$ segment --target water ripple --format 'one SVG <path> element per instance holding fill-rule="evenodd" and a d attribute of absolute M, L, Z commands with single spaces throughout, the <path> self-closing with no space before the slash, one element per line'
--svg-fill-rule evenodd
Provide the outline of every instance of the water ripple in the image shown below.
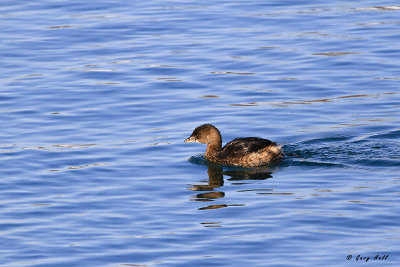
<path fill-rule="evenodd" d="M 190 1 L 40 1 L 3 1 L 0 18 L 1 56 L 0 116 L 2 120 L 0 186 L 0 236 L 3 265 L 56 266 L 224 266 L 228 265 L 265 266 L 352 265 L 346 256 L 388 254 L 387 266 L 398 266 L 398 197 L 400 176 L 399 111 L 399 92 L 398 4 L 389 2 L 353 1 L 325 2 L 205 1 L 201 3 Z M 204 123 L 213 123 L 220 129 L 225 143 L 239 136 L 259 136 L 282 143 L 286 156 L 282 162 L 259 168 L 236 168 L 209 163 L 204 158 L 205 145 L 188 145 L 182 142 L 195 127 Z"/>

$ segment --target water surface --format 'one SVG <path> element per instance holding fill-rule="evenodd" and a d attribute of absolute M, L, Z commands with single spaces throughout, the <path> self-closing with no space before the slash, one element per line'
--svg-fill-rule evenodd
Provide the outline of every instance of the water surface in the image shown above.
<path fill-rule="evenodd" d="M 371 265 L 399 266 L 400 261 L 399 218 L 400 147 L 399 40 L 400 8 L 396 1 L 313 1 L 306 3 L 291 1 L 217 1 L 124 1 L 38 1 L 4 1 L 0 7 L 1 45 L 0 116 L 2 124 L 0 147 L 1 157 L 0 236 L 1 266 L 16 266 L 335 266 L 352 265 L 367 256 Z M 282 143 L 286 156 L 284 161 L 264 168 L 246 169 L 211 164 L 202 159 L 205 149 L 203 145 L 182 143 L 195 127 L 204 123 L 212 123 L 220 129 L 225 143 L 238 136 L 259 136 Z"/>

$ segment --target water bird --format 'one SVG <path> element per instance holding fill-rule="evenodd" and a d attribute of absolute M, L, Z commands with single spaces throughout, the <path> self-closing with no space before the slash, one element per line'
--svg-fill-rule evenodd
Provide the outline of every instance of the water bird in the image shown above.
<path fill-rule="evenodd" d="M 191 136 L 184 140 L 185 143 L 192 142 L 207 144 L 206 152 L 204 156 L 206 160 L 226 165 L 246 167 L 258 167 L 278 160 L 283 157 L 281 146 L 276 143 L 269 140 L 257 137 L 253 137 L 237 138 L 229 142 L 222 148 L 222 140 L 220 132 L 216 127 L 210 124 L 205 124 L 195 128 Z"/>

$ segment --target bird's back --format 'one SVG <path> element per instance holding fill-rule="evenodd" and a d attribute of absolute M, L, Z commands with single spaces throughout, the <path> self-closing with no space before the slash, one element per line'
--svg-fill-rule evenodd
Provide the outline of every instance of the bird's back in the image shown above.
<path fill-rule="evenodd" d="M 218 156 L 218 161 L 224 164 L 240 166 L 251 167 L 263 165 L 275 160 L 279 159 L 282 155 L 281 151 L 280 146 L 270 140 L 256 137 L 247 137 L 245 138 L 237 138 L 231 141 L 224 146 Z"/>

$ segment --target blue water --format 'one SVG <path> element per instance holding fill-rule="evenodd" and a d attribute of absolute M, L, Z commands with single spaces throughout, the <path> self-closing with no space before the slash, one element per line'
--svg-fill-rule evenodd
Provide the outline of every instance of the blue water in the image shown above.
<path fill-rule="evenodd" d="M 400 266 L 399 194 L 400 190 L 400 7 L 397 1 L 181 1 L 61 1 L 39 0 L 35 1 L 2 1 L 0 8 L 0 138 L 0 266 L 343 266 L 363 262 L 369 265 Z M 286 155 L 284 161 L 264 168 L 246 169 L 210 164 L 203 159 L 205 145 L 182 143 L 195 127 L 204 123 L 212 123 L 220 129 L 225 143 L 238 136 L 261 136 L 282 144 Z"/>

